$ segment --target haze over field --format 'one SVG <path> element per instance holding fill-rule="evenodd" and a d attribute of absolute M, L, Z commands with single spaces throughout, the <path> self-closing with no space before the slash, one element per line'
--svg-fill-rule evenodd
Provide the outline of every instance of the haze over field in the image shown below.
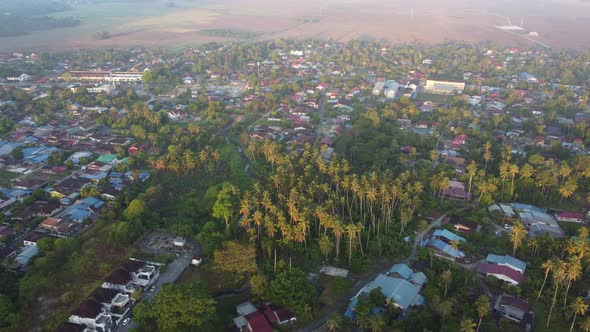
<path fill-rule="evenodd" d="M 17 15 L 26 16 L 16 23 L 10 20 L 10 31 L 0 30 L 0 46 L 1 50 L 84 48 L 115 46 L 180 46 L 209 41 L 285 38 L 329 38 L 344 41 L 356 38 L 386 39 L 395 42 L 435 43 L 448 39 L 472 42 L 491 41 L 508 45 L 538 44 L 556 48 L 586 49 L 590 43 L 590 0 L 503 0 L 491 2 L 468 0 L 419 0 L 411 3 L 399 0 L 310 0 L 288 1 L 264 0 L 82 0 L 27 0 L 23 1 L 5 0 L 0 6 L 0 26 L 9 26 L 7 21 Z M 521 26 L 522 30 L 502 31 L 496 25 Z M 40 10 L 51 4 L 57 8 Z M 47 16 L 55 21 L 47 22 Z M 22 31 L 16 29 L 22 24 Z"/>

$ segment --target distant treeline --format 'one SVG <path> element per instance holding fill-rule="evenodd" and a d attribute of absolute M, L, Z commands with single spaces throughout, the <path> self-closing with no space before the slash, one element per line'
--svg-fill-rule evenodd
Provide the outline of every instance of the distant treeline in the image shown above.
<path fill-rule="evenodd" d="M 242 31 L 229 29 L 204 29 L 200 30 L 200 34 L 216 37 L 235 38 L 250 38 L 257 37 L 259 34 L 255 32 Z"/>
<path fill-rule="evenodd" d="M 25 35 L 34 31 L 51 29 L 55 28 L 70 27 L 76 26 L 80 24 L 79 20 L 73 17 L 55 18 L 46 16 L 28 17 L 9 15 L 2 15 L 0 18 L 0 37 L 9 37 Z"/>

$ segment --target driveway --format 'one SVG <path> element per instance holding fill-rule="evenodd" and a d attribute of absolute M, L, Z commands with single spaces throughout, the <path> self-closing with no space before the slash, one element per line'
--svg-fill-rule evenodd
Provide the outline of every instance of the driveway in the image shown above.
<path fill-rule="evenodd" d="M 164 270 L 160 274 L 159 278 L 154 285 L 150 286 L 144 295 L 142 301 L 146 301 L 151 302 L 159 292 L 161 288 L 164 284 L 174 283 L 182 274 L 190 264 L 192 260 L 192 256 L 189 252 L 184 254 L 180 255 L 170 263 L 164 267 Z M 120 326 L 115 329 L 115 332 L 126 332 L 132 329 L 137 328 L 137 324 L 135 324 L 132 319 L 126 326 Z M 148 291 L 155 285 L 155 290 L 151 292 Z"/>

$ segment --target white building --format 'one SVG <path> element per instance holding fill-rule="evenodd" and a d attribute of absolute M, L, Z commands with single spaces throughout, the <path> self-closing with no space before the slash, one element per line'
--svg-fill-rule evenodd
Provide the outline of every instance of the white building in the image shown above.
<path fill-rule="evenodd" d="M 373 89 L 372 91 L 373 95 L 378 96 L 380 95 L 383 90 L 385 86 L 385 82 L 380 81 L 375 84 Z"/>
<path fill-rule="evenodd" d="M 96 86 L 95 86 L 87 88 L 87 92 L 93 94 L 97 94 L 102 93 L 111 94 L 116 88 L 117 87 L 113 84 L 102 84 L 104 85 Z"/>
<path fill-rule="evenodd" d="M 32 78 L 31 76 L 25 73 L 20 74 L 22 75 L 16 76 L 9 76 L 5 78 L 9 81 L 17 81 L 22 82 L 31 80 Z"/>

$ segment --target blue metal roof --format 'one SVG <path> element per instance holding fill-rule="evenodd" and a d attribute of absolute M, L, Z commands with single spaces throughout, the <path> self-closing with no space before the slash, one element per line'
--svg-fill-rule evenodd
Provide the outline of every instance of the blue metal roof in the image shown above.
<path fill-rule="evenodd" d="M 392 278 L 382 274 L 380 274 L 372 283 L 365 288 L 365 292 L 369 292 L 377 288 L 381 288 L 382 294 L 398 305 L 403 309 L 406 309 L 417 304 L 417 297 L 421 288 L 413 284 L 406 280 L 398 278 Z"/>
<path fill-rule="evenodd" d="M 389 273 L 398 273 L 402 278 L 406 279 L 410 279 L 413 273 L 413 271 L 408 265 L 404 264 L 395 264 L 389 271 Z"/>
<path fill-rule="evenodd" d="M 435 248 L 454 258 L 461 258 L 465 257 L 465 254 L 460 250 L 452 248 L 450 245 L 441 240 L 437 239 L 431 239 L 427 241 L 426 242 L 426 246 L 430 246 Z"/>
<path fill-rule="evenodd" d="M 421 287 L 425 282 L 426 284 L 427 279 L 426 275 L 422 272 L 416 272 L 418 273 L 414 273 L 410 279 L 410 282 Z"/>
<path fill-rule="evenodd" d="M 354 320 L 355 316 L 354 314 L 354 310 L 358 302 L 358 297 L 357 299 L 356 297 L 352 299 L 346 311 L 345 310 L 344 316 L 348 317 L 349 319 Z"/>
<path fill-rule="evenodd" d="M 495 264 L 511 266 L 515 268 L 524 272 L 526 269 L 526 263 L 515 258 L 511 256 L 507 255 L 502 256 L 493 254 L 489 254 L 486 259 L 487 262 Z"/>
<path fill-rule="evenodd" d="M 445 229 L 437 229 L 433 234 L 433 236 L 438 237 L 442 237 L 447 239 L 450 241 L 455 241 L 466 242 L 466 239 L 451 232 Z"/>

